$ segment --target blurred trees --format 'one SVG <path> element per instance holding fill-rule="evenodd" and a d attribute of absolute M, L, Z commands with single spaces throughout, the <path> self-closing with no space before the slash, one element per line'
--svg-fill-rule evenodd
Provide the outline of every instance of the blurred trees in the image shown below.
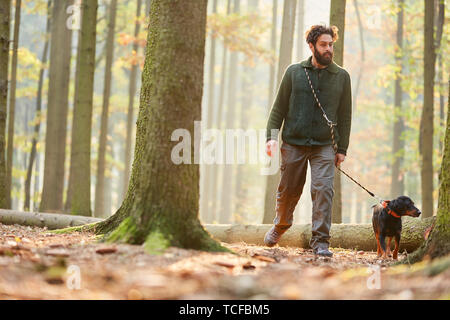
<path fill-rule="evenodd" d="M 72 29 L 66 26 L 67 20 L 67 15 L 66 11 L 69 6 L 73 4 L 73 0 L 62 0 L 53 2 L 51 33 L 49 77 L 47 116 L 45 140 L 45 151 L 44 174 L 42 197 L 39 209 L 42 212 L 63 212 L 63 199 L 65 171 L 67 120 L 69 105 L 69 91 L 70 69 L 72 34 Z"/>
<path fill-rule="evenodd" d="M 293 38 L 294 37 L 296 10 L 296 0 L 284 0 L 281 40 L 279 54 L 277 77 L 277 88 L 279 88 L 283 75 L 288 67 L 292 62 Z M 280 179 L 280 173 L 278 170 L 277 173 L 266 177 L 266 184 L 264 210 L 263 223 L 272 223 L 274 216 L 275 218 L 276 196 L 276 192 Z M 279 139 L 279 143 L 281 143 L 281 139 Z M 280 131 L 282 132 L 283 125 Z"/>
<path fill-rule="evenodd" d="M 344 42 L 345 28 L 346 6 L 346 0 L 335 0 L 331 1 L 330 12 L 330 25 L 333 25 L 337 27 L 339 31 L 338 32 L 339 37 L 334 46 L 334 61 L 340 66 L 344 67 Z M 334 180 L 333 182 L 334 194 L 332 208 L 332 223 L 342 223 L 342 193 L 341 176 L 339 171 L 335 170 Z"/>
<path fill-rule="evenodd" d="M 0 3 L 0 207 L 5 209 L 8 205 L 8 199 L 9 195 L 7 187 L 6 162 L 6 130 L 7 108 L 8 80 L 9 53 L 10 25 L 10 20 L 11 0 L 2 0 Z"/>
<path fill-rule="evenodd" d="M 72 143 L 71 150 L 69 183 L 65 210 L 73 214 L 91 216 L 91 210 L 91 143 L 92 120 L 93 106 L 94 76 L 95 67 L 97 12 L 98 4 L 97 0 L 83 1 L 81 9 L 82 14 L 81 29 L 79 35 L 79 39 L 75 83 L 75 90 L 72 133 Z"/>

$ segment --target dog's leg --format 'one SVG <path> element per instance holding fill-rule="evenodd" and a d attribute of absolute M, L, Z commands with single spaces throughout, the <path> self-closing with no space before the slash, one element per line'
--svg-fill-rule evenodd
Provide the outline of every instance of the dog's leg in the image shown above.
<path fill-rule="evenodd" d="M 393 253 L 393 259 L 396 260 L 397 260 L 399 248 L 400 238 L 401 237 L 400 233 L 399 233 L 395 235 L 395 247 Z"/>
<path fill-rule="evenodd" d="M 380 234 L 379 236 L 379 240 L 381 248 L 381 252 L 383 259 L 384 259 L 388 258 L 386 256 L 386 251 L 385 236 L 384 234 Z"/>
<path fill-rule="evenodd" d="M 375 234 L 377 242 L 377 256 L 380 257 L 381 257 L 381 248 L 379 238 L 379 234 L 378 232 L 376 233 Z"/>
<path fill-rule="evenodd" d="M 391 245 L 392 237 L 387 237 L 388 242 L 387 240 L 386 256 L 387 255 L 389 257 L 391 257 Z"/>

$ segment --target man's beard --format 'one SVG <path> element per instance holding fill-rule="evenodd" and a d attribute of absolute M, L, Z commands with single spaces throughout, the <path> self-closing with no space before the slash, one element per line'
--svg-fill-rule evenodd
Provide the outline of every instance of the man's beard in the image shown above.
<path fill-rule="evenodd" d="M 315 49 L 314 52 L 314 56 L 316 60 L 320 65 L 327 66 L 332 62 L 333 54 L 334 53 L 328 52 L 327 52 L 322 55 L 319 53 L 317 49 Z"/>

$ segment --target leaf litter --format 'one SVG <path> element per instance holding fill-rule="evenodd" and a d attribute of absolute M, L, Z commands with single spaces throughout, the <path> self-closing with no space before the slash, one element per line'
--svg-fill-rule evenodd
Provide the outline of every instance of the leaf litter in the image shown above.
<path fill-rule="evenodd" d="M 171 247 L 158 256 L 146 252 L 142 246 L 123 244 L 108 244 L 97 242 L 98 237 L 89 233 L 54 234 L 45 232 L 46 228 L 0 225 L 0 299 L 216 299 L 434 299 L 450 299 L 450 268 L 445 268 L 438 273 L 427 271 L 431 262 L 425 261 L 419 264 L 394 266 L 391 259 L 381 260 L 372 252 L 333 248 L 334 258 L 316 258 L 310 249 L 276 246 L 271 248 L 241 243 L 221 243 L 235 253 L 212 253 Z M 399 255 L 400 260 L 406 257 L 404 253 Z"/>

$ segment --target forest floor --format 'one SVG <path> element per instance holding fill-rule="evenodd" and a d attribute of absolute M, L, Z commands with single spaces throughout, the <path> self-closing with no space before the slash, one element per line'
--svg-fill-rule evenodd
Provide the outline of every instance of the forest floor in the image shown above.
<path fill-rule="evenodd" d="M 211 253 L 174 248 L 170 248 L 158 255 L 145 253 L 143 246 L 99 243 L 94 235 L 87 233 L 58 234 L 46 233 L 44 228 L 0 225 L 0 299 L 215 299 L 413 299 L 450 299 L 450 256 L 440 260 L 439 271 L 435 268 L 436 262 L 427 261 L 412 265 L 393 266 L 393 260 L 378 260 L 376 253 L 332 248 L 333 258 L 315 258 L 311 250 L 291 247 L 262 247 L 242 243 L 222 244 L 238 254 L 224 253 Z M 405 252 L 398 259 L 407 257 Z"/>

